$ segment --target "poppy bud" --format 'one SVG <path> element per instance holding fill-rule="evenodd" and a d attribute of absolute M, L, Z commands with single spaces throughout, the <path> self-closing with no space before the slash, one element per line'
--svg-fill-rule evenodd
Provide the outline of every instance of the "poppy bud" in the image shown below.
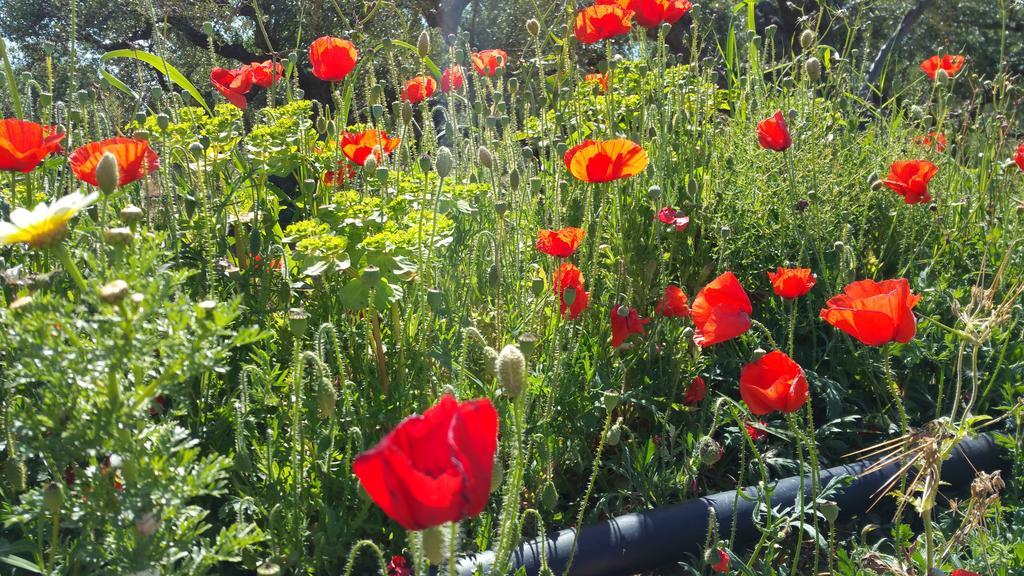
<path fill-rule="evenodd" d="M 257 566 L 256 571 L 257 576 L 279 576 L 281 573 L 281 567 L 269 559 L 262 562 Z"/>
<path fill-rule="evenodd" d="M 820 79 L 822 70 L 820 61 L 816 58 L 813 57 L 806 60 L 804 67 L 805 74 L 813 81 L 817 81 Z"/>
<path fill-rule="evenodd" d="M 603 403 L 607 411 L 613 411 L 619 404 L 621 397 L 619 393 L 614 391 L 606 391 L 603 395 Z"/>
<path fill-rule="evenodd" d="M 417 42 L 417 50 L 418 54 L 422 59 L 429 55 L 431 46 L 430 37 L 428 31 L 424 29 L 419 36 Z"/>
<path fill-rule="evenodd" d="M 540 34 L 540 24 L 538 20 L 532 18 L 526 21 L 526 27 L 530 35 L 536 37 Z"/>
<path fill-rule="evenodd" d="M 707 466 L 712 466 L 720 460 L 722 455 L 722 449 L 719 443 L 709 436 L 702 436 L 697 444 L 696 450 L 702 463 Z"/>
<path fill-rule="evenodd" d="M 878 191 L 883 189 L 885 186 L 884 182 L 881 180 L 875 180 L 871 185 L 871 189 L 874 191 Z"/>
<path fill-rule="evenodd" d="M 377 161 L 374 155 L 371 155 L 367 157 L 363 165 L 363 169 L 366 174 L 372 174 L 376 171 L 377 165 Z"/>
<path fill-rule="evenodd" d="M 371 286 L 375 286 L 379 281 L 381 277 L 381 273 L 379 268 L 375 266 L 368 266 L 363 270 L 362 277 L 365 282 Z"/>
<path fill-rule="evenodd" d="M 386 167 L 378 167 L 375 172 L 375 176 L 381 185 L 385 185 L 387 183 L 389 172 Z"/>
<path fill-rule="evenodd" d="M 566 307 L 571 307 L 575 301 L 577 296 L 576 289 L 571 286 L 564 289 L 562 293 L 562 299 Z"/>
<path fill-rule="evenodd" d="M 531 292 L 535 297 L 539 297 L 544 291 L 545 285 L 545 279 L 538 277 L 532 278 L 531 287 Z"/>
<path fill-rule="evenodd" d="M 831 524 L 837 520 L 840 509 L 838 505 L 834 501 L 826 500 L 819 504 L 818 508 L 823 517 Z"/>
<path fill-rule="evenodd" d="M 488 270 L 488 280 L 489 284 L 493 286 L 497 286 L 500 280 L 498 268 L 496 264 L 492 264 Z"/>
<path fill-rule="evenodd" d="M 513 398 L 518 397 L 526 386 L 526 365 L 525 358 L 519 348 L 510 344 L 504 347 L 498 355 L 496 362 L 496 370 L 500 384 L 505 394 Z"/>
<path fill-rule="evenodd" d="M 196 159 L 202 156 L 204 149 L 203 145 L 198 142 L 192 142 L 189 147 L 189 152 L 192 157 Z"/>
<path fill-rule="evenodd" d="M 542 489 L 541 494 L 541 503 L 544 508 L 548 510 L 553 510 L 557 505 L 559 496 L 556 488 L 554 484 L 551 480 L 548 480 Z"/>
<path fill-rule="evenodd" d="M 504 467 L 499 458 L 495 458 L 494 465 L 492 471 L 492 475 L 490 488 L 490 492 L 493 494 L 499 490 L 504 480 Z"/>
<path fill-rule="evenodd" d="M 302 100 L 304 97 L 304 90 L 300 88 L 294 90 L 293 94 L 297 100 Z"/>
<path fill-rule="evenodd" d="M 157 124 L 161 131 L 166 131 L 169 127 L 169 122 L 170 120 L 168 115 L 164 113 L 161 113 L 156 116 Z"/>
<path fill-rule="evenodd" d="M 518 167 L 511 169 L 509 176 L 509 182 L 510 186 L 513 191 L 518 191 L 521 181 L 521 175 Z"/>
<path fill-rule="evenodd" d="M 204 21 L 202 27 L 203 27 L 203 31 L 206 36 L 212 36 L 213 32 L 213 23 L 210 21 Z"/>
<path fill-rule="evenodd" d="M 18 457 L 12 457 L 5 462 L 4 467 L 4 473 L 6 480 L 11 492 L 16 494 L 24 491 L 27 485 L 27 468 L 23 460 Z"/>
<path fill-rule="evenodd" d="M 56 482 L 50 482 L 44 490 L 43 493 L 43 500 L 45 505 L 51 514 L 54 515 L 58 514 L 64 501 L 64 490 L 60 483 Z"/>
<path fill-rule="evenodd" d="M 533 353 L 536 348 L 538 337 L 532 333 L 526 332 L 518 336 L 517 341 L 520 349 L 525 357 L 529 357 Z"/>
<path fill-rule="evenodd" d="M 376 120 L 380 120 L 383 116 L 384 111 L 384 107 L 380 104 L 373 104 L 370 108 L 372 117 Z"/>
<path fill-rule="evenodd" d="M 427 295 L 427 302 L 430 309 L 433 313 L 438 314 L 442 312 L 444 307 L 443 302 L 443 294 L 439 289 L 433 288 L 428 290 Z"/>
<path fill-rule="evenodd" d="M 484 362 L 482 376 L 488 381 L 493 379 L 497 376 L 496 367 L 497 367 L 498 353 L 495 349 L 489 346 L 484 346 L 483 352 L 484 356 Z"/>
<path fill-rule="evenodd" d="M 117 279 L 103 286 L 100 290 L 99 296 L 102 301 L 108 304 L 115 304 L 121 302 L 128 294 L 129 288 L 128 284 L 123 280 Z"/>
<path fill-rule="evenodd" d="M 757 361 L 768 353 L 763 348 L 757 347 L 752 353 L 752 361 Z"/>
<path fill-rule="evenodd" d="M 423 154 L 418 160 L 419 169 L 423 174 L 430 172 L 432 167 L 429 155 Z"/>
<path fill-rule="evenodd" d="M 817 39 L 816 33 L 812 29 L 807 29 L 802 32 L 799 39 L 801 47 L 805 50 L 809 49 L 813 46 Z"/>
<path fill-rule="evenodd" d="M 407 102 L 403 102 L 401 106 L 401 116 L 403 124 L 407 125 L 411 124 L 413 117 L 413 109 L 411 103 Z"/>
<path fill-rule="evenodd" d="M 945 69 L 939 68 L 935 74 L 935 83 L 941 86 L 945 86 L 949 84 L 950 78 L 949 74 Z"/>
<path fill-rule="evenodd" d="M 508 204 L 504 200 L 500 200 L 495 202 L 495 209 L 496 213 L 500 216 L 504 215 L 508 210 Z"/>
<path fill-rule="evenodd" d="M 721 235 L 723 239 L 727 239 L 729 236 L 731 232 L 731 230 L 729 226 L 722 226 L 720 230 L 720 235 Z"/>
<path fill-rule="evenodd" d="M 303 336 L 307 328 L 309 315 L 303 308 L 290 308 L 287 315 L 289 328 L 293 336 L 300 338 Z"/>
<path fill-rule="evenodd" d="M 842 251 L 845 247 L 844 243 L 841 241 L 836 241 L 833 246 L 833 250 L 836 251 Z"/>
<path fill-rule="evenodd" d="M 628 318 L 630 314 L 630 308 L 625 305 L 621 305 L 617 308 L 616 312 L 618 316 L 624 318 Z"/>
<path fill-rule="evenodd" d="M 464 331 L 465 336 L 481 345 L 485 344 L 484 338 L 481 332 L 477 328 L 473 326 L 468 326 Z"/>
<path fill-rule="evenodd" d="M 116 189 L 119 179 L 119 170 L 117 158 L 114 154 L 109 152 L 104 152 L 97 165 L 95 171 L 96 180 L 100 189 L 106 194 L 110 194 Z"/>
<path fill-rule="evenodd" d="M 540 194 L 542 187 L 542 180 L 538 177 L 531 177 L 529 181 L 530 185 L 531 193 L 536 194 Z"/>
<path fill-rule="evenodd" d="M 52 103 L 53 98 L 52 93 L 44 92 L 39 95 L 39 103 L 41 107 L 45 108 L 49 107 Z"/>
<path fill-rule="evenodd" d="M 435 169 L 440 178 L 445 178 L 450 174 L 453 164 L 453 159 L 451 151 L 449 148 L 442 146 L 437 150 L 435 162 Z"/>
<path fill-rule="evenodd" d="M 103 231 L 103 236 L 106 243 L 115 246 L 125 246 L 131 243 L 134 239 L 134 235 L 131 229 L 126 227 L 118 227 L 109 229 Z"/>
<path fill-rule="evenodd" d="M 322 381 L 318 391 L 317 402 L 320 415 L 322 419 L 329 419 L 335 414 L 338 397 L 334 387 L 326 379 Z"/>
<path fill-rule="evenodd" d="M 661 195 L 661 191 L 660 187 L 654 185 L 649 188 L 647 194 L 648 198 L 652 201 L 656 201 Z"/>
<path fill-rule="evenodd" d="M 494 163 L 493 156 L 489 150 L 489 149 L 484 146 L 480 146 L 478 149 L 478 161 L 481 166 L 488 169 L 492 169 Z"/>
<path fill-rule="evenodd" d="M 622 429 L 621 422 L 621 418 L 613 425 L 612 425 L 605 436 L 605 444 L 608 446 L 616 446 L 620 443 Z"/>
<path fill-rule="evenodd" d="M 329 120 L 326 125 L 327 134 L 333 137 L 337 134 L 337 123 L 333 120 Z"/>

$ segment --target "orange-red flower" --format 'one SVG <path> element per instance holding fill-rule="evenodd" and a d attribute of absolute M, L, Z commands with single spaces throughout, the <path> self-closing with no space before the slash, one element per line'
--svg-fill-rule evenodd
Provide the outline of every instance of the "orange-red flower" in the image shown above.
<path fill-rule="evenodd" d="M 563 317 L 568 313 L 569 319 L 576 319 L 586 308 L 589 301 L 589 293 L 584 289 L 582 272 L 575 265 L 565 262 L 554 272 L 553 284 L 554 292 L 560 299 L 560 313 Z"/>
<path fill-rule="evenodd" d="M 663 223 L 674 227 L 677 232 L 683 231 L 687 228 L 690 221 L 690 218 L 681 211 L 676 210 L 670 206 L 666 206 L 659 211 L 656 218 Z"/>
<path fill-rule="evenodd" d="M 895 161 L 891 166 L 889 174 L 883 183 L 898 194 L 904 197 L 905 203 L 909 204 L 926 203 L 931 201 L 931 197 L 928 191 L 928 184 L 938 171 L 938 167 L 930 161 L 924 160 Z"/>
<path fill-rule="evenodd" d="M 700 403 L 706 396 L 706 384 L 703 378 L 699 375 L 697 375 L 688 386 L 684 394 L 683 403 L 687 406 L 694 406 Z"/>
<path fill-rule="evenodd" d="M 508 57 L 506 51 L 499 49 L 488 49 L 471 54 L 471 61 L 477 73 L 481 75 L 490 77 L 495 75 L 498 69 L 504 69 L 508 62 Z"/>
<path fill-rule="evenodd" d="M 790 299 L 798 298 L 808 293 L 816 283 L 816 278 L 812 273 L 811 269 L 807 268 L 786 268 L 778 267 L 776 272 L 768 272 L 767 274 L 772 285 L 774 293 L 781 298 Z"/>
<path fill-rule="evenodd" d="M 935 80 L 937 71 L 941 69 L 951 78 L 957 75 L 965 63 L 965 57 L 960 55 L 936 55 L 921 62 L 920 66 L 921 70 L 927 74 L 930 79 Z"/>
<path fill-rule="evenodd" d="M 328 36 L 324 36 L 312 42 L 309 49 L 309 56 L 314 75 L 321 80 L 335 82 L 343 80 L 347 75 L 353 71 L 358 60 L 358 52 L 353 43 L 349 40 Z"/>
<path fill-rule="evenodd" d="M 947 148 L 948 142 L 946 136 L 939 132 L 932 131 L 924 135 L 919 135 L 914 139 L 914 143 L 924 148 L 933 148 L 939 153 L 943 152 Z"/>
<path fill-rule="evenodd" d="M 400 137 L 389 137 L 384 130 L 370 130 L 355 133 L 347 132 L 342 135 L 341 140 L 342 151 L 349 160 L 361 166 L 365 164 L 368 158 L 372 155 L 379 162 L 385 154 L 389 154 L 397 148 L 400 142 Z"/>
<path fill-rule="evenodd" d="M 687 304 L 688 299 L 686 295 L 680 287 L 675 285 L 668 285 L 665 290 L 663 297 L 656 307 L 656 313 L 659 313 L 666 317 L 686 317 L 690 315 L 691 311 Z"/>
<path fill-rule="evenodd" d="M 773 116 L 758 123 L 756 130 L 760 146 L 766 149 L 782 152 L 788 149 L 792 144 L 792 140 L 785 119 L 780 109 Z"/>
<path fill-rule="evenodd" d="M 587 140 L 566 151 L 563 159 L 566 166 L 575 177 L 583 182 L 596 183 L 607 182 L 630 177 L 640 173 L 647 167 L 649 160 L 646 151 L 639 145 L 627 139 L 614 139 L 605 141 L 597 141 Z"/>
<path fill-rule="evenodd" d="M 751 326 L 752 305 L 746 293 L 733 272 L 725 272 L 700 290 L 691 307 L 691 315 L 696 327 L 693 339 L 695 343 L 703 348 L 734 338 L 746 332 Z"/>
<path fill-rule="evenodd" d="M 566 227 L 559 230 L 555 230 L 543 229 L 539 231 L 536 247 L 538 251 L 548 255 L 560 258 L 565 258 L 571 256 L 581 244 L 586 234 L 585 230 L 573 227 Z"/>
<path fill-rule="evenodd" d="M 247 103 L 245 95 L 249 93 L 252 87 L 254 80 L 251 68 L 247 66 L 235 69 L 227 69 L 219 67 L 212 68 L 210 79 L 214 88 L 232 104 L 242 110 L 246 109 Z"/>
<path fill-rule="evenodd" d="M 148 141 L 121 137 L 90 143 L 76 149 L 70 156 L 70 167 L 78 179 L 97 187 L 96 168 L 103 155 L 108 152 L 112 153 L 117 160 L 119 178 L 118 185 L 122 186 L 140 179 L 159 167 L 159 160 L 156 152 L 151 149 Z"/>
<path fill-rule="evenodd" d="M 411 103 L 418 103 L 432 96 L 436 92 L 437 86 L 436 80 L 431 76 L 418 76 L 406 82 L 401 94 L 402 99 Z"/>
<path fill-rule="evenodd" d="M 60 144 L 66 134 L 57 134 L 52 127 L 39 125 L 35 123 L 14 118 L 0 119 L 0 171 L 15 171 L 25 173 L 31 172 L 35 168 L 44 160 L 46 156 L 60 149 Z"/>
<path fill-rule="evenodd" d="M 726 573 L 729 569 L 730 558 L 728 554 L 725 550 L 718 548 L 716 551 L 718 561 L 711 565 L 712 570 L 717 573 Z"/>
<path fill-rule="evenodd" d="M 640 316 L 635 308 L 623 306 L 612 308 L 610 316 L 612 335 L 611 346 L 614 348 L 620 347 L 631 334 L 643 334 L 644 326 L 651 320 Z"/>
<path fill-rule="evenodd" d="M 689 0 L 630 0 L 625 7 L 632 10 L 639 25 L 646 28 L 655 28 L 664 23 L 674 24 L 689 12 L 693 6 Z"/>
<path fill-rule="evenodd" d="M 595 84 L 599 87 L 599 93 L 607 93 L 609 77 L 607 73 L 589 73 L 584 76 L 584 82 Z"/>
<path fill-rule="evenodd" d="M 768 434 L 764 429 L 767 425 L 765 421 L 761 420 L 755 425 L 749 421 L 744 423 L 745 431 L 752 441 L 757 442 L 764 438 Z"/>
<path fill-rule="evenodd" d="M 323 183 L 328 186 L 343 185 L 349 180 L 355 177 L 357 173 L 352 164 L 343 160 L 339 162 L 338 169 L 333 171 L 327 170 L 323 175 Z"/>
<path fill-rule="evenodd" d="M 460 91 L 464 88 L 465 82 L 465 78 L 463 70 L 461 66 L 456 65 L 447 69 L 442 73 L 441 82 L 441 92 L 446 93 L 453 91 Z"/>
<path fill-rule="evenodd" d="M 1024 172 L 1024 143 L 1020 143 L 1017 148 L 1013 158 L 1018 167 Z"/>
<path fill-rule="evenodd" d="M 802 368 L 782 351 L 774 350 L 742 368 L 740 378 L 740 395 L 752 413 L 759 416 L 774 412 L 791 413 L 801 408 L 808 398 L 808 384 Z"/>
<path fill-rule="evenodd" d="M 591 5 L 583 9 L 578 13 L 575 22 L 574 30 L 576 38 L 583 44 L 591 44 L 623 34 L 627 33 L 631 30 L 633 11 L 624 9 L 616 4 Z"/>
<path fill-rule="evenodd" d="M 913 339 L 916 331 L 916 319 L 912 311 L 922 296 L 912 294 L 906 278 L 878 282 L 868 279 L 847 284 L 842 293 L 828 300 L 820 315 L 823 320 L 869 346 L 881 346 L 890 342 L 906 343 Z"/>
<path fill-rule="evenodd" d="M 949 576 L 981 576 L 978 572 L 973 572 L 963 569 L 956 569 L 951 572 Z"/>
<path fill-rule="evenodd" d="M 283 77 L 283 67 L 281 63 L 271 60 L 267 60 L 262 62 L 253 62 L 248 67 L 251 72 L 253 84 L 267 89 Z"/>

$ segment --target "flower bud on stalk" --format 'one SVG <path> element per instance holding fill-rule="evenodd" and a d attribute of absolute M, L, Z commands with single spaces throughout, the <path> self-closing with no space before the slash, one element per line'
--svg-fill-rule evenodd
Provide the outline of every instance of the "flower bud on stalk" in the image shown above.
<path fill-rule="evenodd" d="M 534 37 L 538 36 L 540 32 L 540 24 L 538 20 L 530 18 L 526 23 L 526 27 L 530 35 Z"/>
<path fill-rule="evenodd" d="M 435 169 L 440 178 L 445 178 L 450 174 L 453 164 L 453 159 L 451 151 L 449 148 L 442 146 L 437 150 L 435 162 Z"/>
<path fill-rule="evenodd" d="M 431 46 L 430 37 L 427 30 L 423 30 L 419 36 L 417 42 L 417 51 L 420 58 L 424 58 L 429 55 Z"/>
<path fill-rule="evenodd" d="M 480 146 L 478 149 L 478 161 L 483 168 L 492 169 L 494 164 L 493 157 L 489 149 L 484 146 Z"/>
<path fill-rule="evenodd" d="M 97 182 L 100 189 L 106 194 L 110 194 L 117 188 L 119 180 L 119 171 L 118 162 L 116 156 L 110 152 L 105 152 L 100 159 L 96 167 L 95 173 Z"/>
<path fill-rule="evenodd" d="M 526 363 L 525 358 L 519 348 L 514 345 L 510 344 L 504 347 L 498 355 L 496 362 L 496 370 L 499 381 L 505 394 L 512 398 L 518 397 L 526 387 Z"/>

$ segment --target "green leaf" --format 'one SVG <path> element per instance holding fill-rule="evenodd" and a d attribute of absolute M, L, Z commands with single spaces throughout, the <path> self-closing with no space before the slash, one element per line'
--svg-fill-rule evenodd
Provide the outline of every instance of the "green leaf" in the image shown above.
<path fill-rule="evenodd" d="M 167 76 L 170 81 L 190 94 L 207 112 L 212 114 L 212 111 L 205 101 L 197 88 L 177 69 L 160 57 L 147 52 L 130 49 L 120 49 L 107 52 L 101 56 L 101 62 L 115 58 L 130 58 L 146 63 Z"/>
<path fill-rule="evenodd" d="M 436 79 L 440 80 L 442 75 L 441 70 L 432 61 L 429 57 L 424 57 L 423 61 L 425 65 Z M 390 44 L 411 51 L 418 55 L 418 51 L 415 45 L 399 40 L 392 39 Z M 378 51 L 383 47 L 378 47 Z"/>
<path fill-rule="evenodd" d="M 0 562 L 37 574 L 42 574 L 42 571 L 37 564 L 29 560 L 17 556 L 9 555 L 4 556 L 0 556 Z"/>

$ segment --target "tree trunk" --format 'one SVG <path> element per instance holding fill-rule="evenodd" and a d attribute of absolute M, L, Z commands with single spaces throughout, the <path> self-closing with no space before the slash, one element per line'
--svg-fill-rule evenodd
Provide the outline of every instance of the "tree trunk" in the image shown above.
<path fill-rule="evenodd" d="M 869 69 L 860 92 L 861 97 L 866 100 L 874 95 L 883 93 L 881 87 L 874 89 L 888 63 L 892 53 L 897 46 L 903 43 L 914 27 L 934 2 L 934 0 L 917 0 L 916 4 L 911 7 L 905 14 L 896 30 L 880 49 Z"/>

